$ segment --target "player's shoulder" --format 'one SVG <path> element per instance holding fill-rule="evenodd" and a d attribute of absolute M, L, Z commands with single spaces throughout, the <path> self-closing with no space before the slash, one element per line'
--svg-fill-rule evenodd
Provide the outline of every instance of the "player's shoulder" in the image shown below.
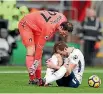
<path fill-rule="evenodd" d="M 77 53 L 81 52 L 81 50 L 76 48 L 74 50 L 75 53 L 79 52 Z"/>
<path fill-rule="evenodd" d="M 56 53 L 55 52 L 52 56 L 52 57 L 61 58 L 61 55 Z"/>
<path fill-rule="evenodd" d="M 53 54 L 51 58 L 55 60 L 56 58 L 57 60 L 57 55 L 55 54 Z"/>
<path fill-rule="evenodd" d="M 77 49 L 75 47 L 71 53 L 73 55 L 77 55 L 77 56 L 81 54 L 83 55 L 80 49 Z"/>
<path fill-rule="evenodd" d="M 61 58 L 61 55 L 60 54 L 56 54 L 57 58 Z"/>
<path fill-rule="evenodd" d="M 56 62 L 58 62 L 58 58 L 59 60 L 58 55 L 59 54 L 53 54 L 51 58 L 51 61 Z"/>
<path fill-rule="evenodd" d="M 62 17 L 66 18 L 64 14 L 60 12 L 56 12 L 57 14 L 58 15 Z"/>

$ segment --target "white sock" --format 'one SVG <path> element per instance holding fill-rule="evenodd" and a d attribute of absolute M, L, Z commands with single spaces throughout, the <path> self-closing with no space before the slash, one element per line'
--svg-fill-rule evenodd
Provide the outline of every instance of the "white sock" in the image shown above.
<path fill-rule="evenodd" d="M 45 76 L 46 82 L 45 84 L 47 84 L 57 80 L 62 78 L 65 74 L 67 70 L 66 69 L 64 66 L 60 66 L 62 67 L 57 71 L 49 75 L 47 75 Z"/>

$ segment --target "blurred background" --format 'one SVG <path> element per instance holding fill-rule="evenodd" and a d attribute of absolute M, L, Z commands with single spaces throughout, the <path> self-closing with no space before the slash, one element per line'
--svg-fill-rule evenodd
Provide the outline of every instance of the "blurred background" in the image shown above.
<path fill-rule="evenodd" d="M 93 0 L 87 1 L 80 1 L 82 0 L 77 1 L 73 0 L 69 1 L 61 0 L 52 0 L 54 1 L 48 0 L 41 0 L 43 1 L 37 0 L 39 1 L 33 0 L 24 0 L 20 1 L 12 0 L 9 1 L 5 0 L 0 0 L 0 65 L 11 65 L 9 66 L 16 65 L 21 65 L 21 66 L 25 65 L 25 60 L 26 50 L 21 41 L 18 30 L 18 23 L 21 18 L 25 15 L 29 13 L 34 12 L 41 10 L 46 10 L 57 11 L 61 12 L 67 17 L 68 21 L 70 21 L 72 22 L 74 26 L 74 30 L 72 35 L 70 35 L 65 39 L 63 40 L 67 42 L 68 46 L 73 46 L 76 48 L 80 49 L 83 53 L 85 57 L 85 60 L 86 66 L 103 66 L 103 39 L 102 35 L 103 29 L 103 1 L 91 1 Z M 52 54 L 52 48 L 55 42 L 61 40 L 62 40 L 57 33 L 53 38 L 51 41 L 47 42 L 44 48 L 44 51 L 42 59 L 42 64 L 45 65 L 45 60 L 49 58 Z"/>

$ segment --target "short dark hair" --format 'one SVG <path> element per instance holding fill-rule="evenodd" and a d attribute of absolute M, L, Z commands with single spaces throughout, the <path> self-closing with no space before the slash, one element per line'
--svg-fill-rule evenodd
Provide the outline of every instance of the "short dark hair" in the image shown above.
<path fill-rule="evenodd" d="M 69 22 L 63 22 L 59 25 L 63 27 L 63 30 L 67 30 L 68 32 L 72 32 L 73 30 L 73 24 Z"/>
<path fill-rule="evenodd" d="M 53 53 L 57 53 L 57 50 L 63 51 L 65 48 L 69 48 L 68 47 L 64 41 L 60 41 L 56 43 L 55 44 L 53 48 Z"/>

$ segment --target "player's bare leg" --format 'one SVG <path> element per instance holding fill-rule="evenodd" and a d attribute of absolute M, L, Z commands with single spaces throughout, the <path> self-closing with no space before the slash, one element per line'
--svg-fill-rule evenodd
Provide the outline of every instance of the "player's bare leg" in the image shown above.
<path fill-rule="evenodd" d="M 27 53 L 26 60 L 26 64 L 29 74 L 30 82 L 31 84 L 35 84 L 34 80 L 35 78 L 35 72 L 37 68 L 38 64 L 38 62 L 34 60 L 35 48 L 34 44 L 33 46 L 31 46 L 27 47 Z"/>
<path fill-rule="evenodd" d="M 39 85 L 42 81 L 41 76 L 42 63 L 41 58 L 42 58 L 43 48 L 46 41 L 42 39 L 42 36 L 38 36 L 34 37 L 34 38 L 36 45 L 35 56 L 35 60 L 38 60 L 38 66 L 36 71 L 35 74 L 36 79 L 40 80 L 39 81 Z"/>
<path fill-rule="evenodd" d="M 42 49 L 37 46 L 35 54 L 35 60 L 39 61 L 38 62 L 38 65 L 35 72 L 35 77 L 37 80 L 37 84 L 39 84 L 37 85 L 42 84 L 41 73 L 41 67 L 42 69 L 41 63 L 42 51 Z"/>
<path fill-rule="evenodd" d="M 35 52 L 35 48 L 34 33 L 31 31 L 33 31 L 27 24 L 27 23 L 23 18 L 19 23 L 18 27 L 19 29 L 20 35 L 23 43 L 26 48 L 27 52 L 26 57 L 26 66 L 28 70 L 30 83 L 35 83 L 33 82 L 35 78 L 35 72 L 37 64 L 34 58 Z"/>

